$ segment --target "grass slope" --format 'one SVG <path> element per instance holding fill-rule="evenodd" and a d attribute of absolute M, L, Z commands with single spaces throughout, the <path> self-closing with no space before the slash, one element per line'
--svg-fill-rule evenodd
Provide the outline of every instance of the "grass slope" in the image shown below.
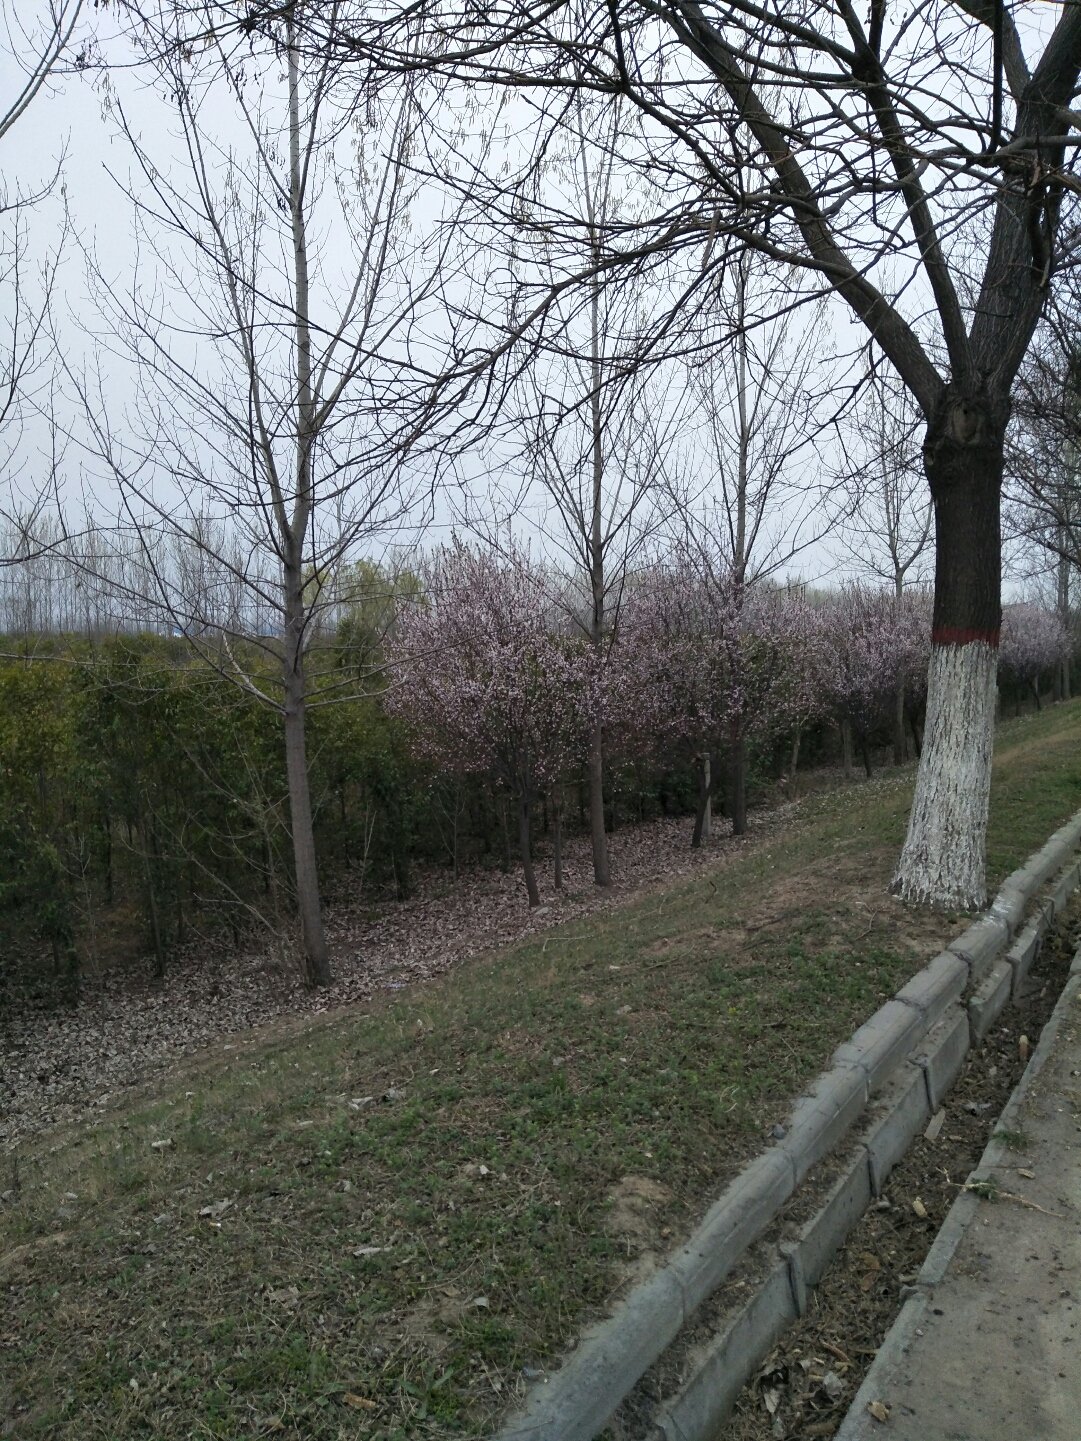
<path fill-rule="evenodd" d="M 0 1436 L 64 1439 L 316 1437 L 429 1438 L 480 1434 L 536 1369 L 550 1363 L 583 1323 L 691 1224 L 840 1041 L 943 941 L 951 920 L 909 915 L 885 893 L 907 811 L 912 773 L 806 800 L 795 823 L 688 881 L 482 961 L 370 1010 L 260 1032 L 166 1078 L 158 1096 L 129 1099 L 95 1126 L 38 1138 L 0 1171 Z M 1081 804 L 1081 702 L 1000 728 L 988 861 L 993 885 Z"/>

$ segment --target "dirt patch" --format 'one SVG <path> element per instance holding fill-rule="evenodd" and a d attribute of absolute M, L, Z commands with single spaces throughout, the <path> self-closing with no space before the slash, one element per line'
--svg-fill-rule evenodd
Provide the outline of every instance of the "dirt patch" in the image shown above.
<path fill-rule="evenodd" d="M 68 1239 L 68 1232 L 58 1231 L 35 1239 L 12 1249 L 0 1255 L 0 1279 L 11 1280 L 19 1268 L 30 1265 L 43 1250 L 63 1245 Z"/>
<path fill-rule="evenodd" d="M 488 1297 L 465 1294 L 457 1287 L 447 1286 L 434 1293 L 404 1314 L 397 1329 L 400 1333 L 400 1339 L 409 1345 L 423 1348 L 431 1356 L 439 1358 L 449 1349 L 454 1329 L 467 1315 L 489 1309 Z"/>
<path fill-rule="evenodd" d="M 643 1280 L 656 1269 L 660 1259 L 671 1245 L 672 1229 L 665 1223 L 666 1211 L 674 1199 L 674 1194 L 667 1186 L 652 1178 L 636 1175 L 626 1175 L 610 1190 L 605 1225 L 607 1233 L 618 1241 L 623 1253 L 616 1264 L 622 1286 L 635 1284 Z"/>
<path fill-rule="evenodd" d="M 846 854 L 838 851 L 824 855 L 792 875 L 772 877 L 761 904 L 743 914 L 741 935 L 747 939 L 775 929 L 797 929 L 812 909 L 827 924 L 831 917 L 848 932 L 855 922 L 856 938 L 870 947 L 881 944 L 897 949 L 898 943 L 922 961 L 944 946 L 962 923 L 959 914 L 915 911 L 887 892 L 887 881 L 896 858 L 894 848 L 877 847 Z M 829 896 L 828 911 L 823 911 L 823 896 Z"/>
<path fill-rule="evenodd" d="M 626 1175 L 611 1190 L 607 1223 L 607 1228 L 611 1234 L 639 1247 L 654 1243 L 663 1234 L 663 1211 L 673 1198 L 672 1191 L 657 1180 L 644 1176 Z"/>

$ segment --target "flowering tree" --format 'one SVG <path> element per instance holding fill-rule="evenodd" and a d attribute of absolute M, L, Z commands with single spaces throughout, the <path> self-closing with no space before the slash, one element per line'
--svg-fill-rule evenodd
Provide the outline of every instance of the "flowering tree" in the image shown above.
<path fill-rule="evenodd" d="M 817 709 L 818 667 L 809 663 L 816 650 L 817 626 L 801 594 L 764 585 L 749 588 L 724 564 L 706 568 L 678 549 L 652 570 L 629 598 L 622 633 L 623 665 L 639 731 L 660 747 L 678 741 L 700 752 L 722 751 L 729 760 L 728 810 L 735 835 L 746 830 L 746 757 L 748 742 L 767 740 L 803 724 Z M 701 839 L 705 807 L 715 782 L 712 778 L 702 789 L 694 843 Z"/>
<path fill-rule="evenodd" d="M 1054 670 L 1070 652 L 1072 643 L 1067 625 L 1058 613 L 1032 603 L 1020 603 L 1005 607 L 1000 650 L 1000 671 L 1004 677 L 1031 690 L 1038 710 L 1041 705 L 1039 685 L 1042 676 Z"/>
<path fill-rule="evenodd" d="M 930 612 L 919 596 L 897 596 L 886 590 L 850 583 L 829 599 L 823 611 L 831 636 L 831 664 L 823 676 L 830 703 L 841 729 L 845 774 L 851 775 L 853 740 L 859 745 L 867 776 L 872 776 L 867 733 L 885 717 L 896 694 L 899 679 L 911 676 L 915 687 L 925 686 L 930 644 Z"/>
<path fill-rule="evenodd" d="M 530 843 L 531 810 L 538 788 L 556 783 L 570 755 L 580 754 L 588 726 L 593 690 L 589 649 L 555 628 L 547 577 L 520 551 L 498 554 L 458 544 L 439 552 L 425 573 L 425 597 L 400 617 L 393 660 L 398 682 L 388 692 L 387 703 L 408 725 L 418 750 L 443 767 L 459 774 L 487 775 L 517 800 L 521 859 L 530 908 L 540 902 Z"/>

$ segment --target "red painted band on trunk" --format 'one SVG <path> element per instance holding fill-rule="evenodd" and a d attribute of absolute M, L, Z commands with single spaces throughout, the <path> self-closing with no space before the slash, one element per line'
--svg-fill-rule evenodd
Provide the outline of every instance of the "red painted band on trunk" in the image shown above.
<path fill-rule="evenodd" d="M 935 626 L 932 633 L 932 645 L 937 646 L 955 645 L 960 646 L 981 642 L 997 648 L 1000 640 L 1000 627 L 988 628 L 968 628 L 948 626 Z"/>

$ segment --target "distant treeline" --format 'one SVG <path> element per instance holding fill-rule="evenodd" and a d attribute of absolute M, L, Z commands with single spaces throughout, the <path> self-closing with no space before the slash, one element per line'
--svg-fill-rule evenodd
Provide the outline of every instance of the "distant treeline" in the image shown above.
<path fill-rule="evenodd" d="M 0 641 L 0 1002 L 14 986 L 74 995 L 82 974 L 132 955 L 162 972 L 174 947 L 198 937 L 288 949 L 295 915 L 285 763 L 279 714 L 258 695 L 261 665 L 271 694 L 274 669 L 255 643 L 242 655 L 234 641 L 215 661 L 211 645 L 146 633 L 97 638 L 22 633 Z M 439 623 L 439 593 L 421 598 L 411 591 L 408 625 L 370 625 L 354 614 L 322 638 L 318 676 L 308 719 L 309 765 L 320 872 L 328 891 L 368 897 L 408 895 L 417 865 L 516 865 L 528 844 L 588 825 L 588 759 L 572 728 L 551 740 L 553 761 L 543 766 L 530 729 L 507 751 L 507 699 L 519 691 L 492 664 L 499 647 L 457 641 L 453 676 L 445 683 L 447 652 L 423 651 L 427 631 Z M 625 688 L 627 721 L 610 725 L 604 782 L 606 829 L 665 814 L 702 816 L 704 757 L 713 749 L 712 802 L 715 812 L 731 813 L 723 735 L 715 744 L 702 728 L 708 685 L 731 689 L 733 669 L 699 671 L 694 695 L 687 691 L 690 659 L 718 643 L 684 599 L 677 620 L 694 615 L 693 646 L 672 629 L 669 588 L 646 617 L 642 655 L 681 674 L 667 701 L 644 704 L 649 677 Z M 797 710 L 782 724 L 774 690 L 762 691 L 765 722 L 745 725 L 739 736 L 745 785 L 753 805 L 768 784 L 795 766 L 864 758 L 899 743 L 893 672 L 888 664 L 860 691 L 849 678 L 827 706 Z M 1069 687 L 1060 631 L 1048 641 L 1048 613 L 1016 606 L 1004 639 L 1002 698 L 1012 707 Z M 774 683 L 785 653 L 806 660 L 807 642 L 771 618 L 776 641 L 747 607 L 740 612 L 743 691 L 748 691 L 752 663 Z M 528 648 L 510 631 L 499 665 L 517 667 L 535 687 L 527 714 L 547 714 L 552 698 L 536 687 L 545 636 L 539 630 Z M 923 686 L 917 676 L 909 689 L 908 750 L 918 747 Z M 880 615 L 886 602 L 850 595 L 836 604 L 841 613 Z M 679 702 L 694 722 L 674 727 L 664 713 Z M 826 655 L 837 672 L 841 633 L 833 626 Z M 505 596 L 490 588 L 492 615 L 508 618 Z M 570 641 L 555 636 L 557 660 L 567 667 Z M 670 628 L 663 646 L 656 636 L 657 615 Z M 482 634 L 466 615 L 463 636 Z M 523 836 L 519 800 L 528 802 Z M 432 711 L 431 684 L 442 684 Z"/>

